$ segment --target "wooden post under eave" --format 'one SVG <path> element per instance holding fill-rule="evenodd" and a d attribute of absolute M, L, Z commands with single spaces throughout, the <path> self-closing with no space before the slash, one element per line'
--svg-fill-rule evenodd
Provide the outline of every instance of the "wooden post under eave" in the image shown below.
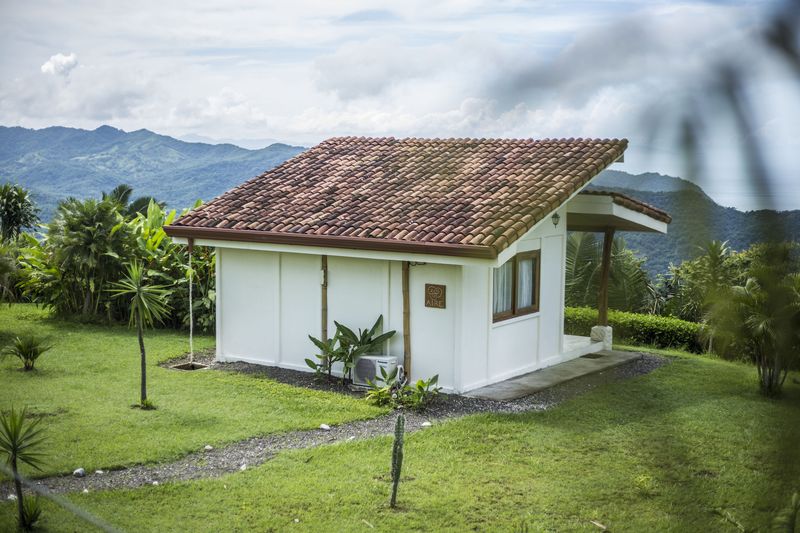
<path fill-rule="evenodd" d="M 410 378 L 411 368 L 411 353 L 410 330 L 410 309 L 409 286 L 409 268 L 410 266 L 408 261 L 403 261 L 402 266 L 402 289 L 403 311 L 403 351 L 404 355 L 403 364 L 405 375 Z"/>
<path fill-rule="evenodd" d="M 322 255 L 321 258 L 321 341 L 328 341 L 328 263 L 326 255 Z"/>
<path fill-rule="evenodd" d="M 598 321 L 600 326 L 608 326 L 608 289 L 610 269 L 612 245 L 615 231 L 614 228 L 609 227 L 605 229 L 603 245 L 601 272 L 600 287 L 598 297 Z"/>

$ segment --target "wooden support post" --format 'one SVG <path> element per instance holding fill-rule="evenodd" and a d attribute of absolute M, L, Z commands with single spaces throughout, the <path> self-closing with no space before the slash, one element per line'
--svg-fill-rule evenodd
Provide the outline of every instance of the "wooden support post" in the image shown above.
<path fill-rule="evenodd" d="M 607 227 L 604 234 L 601 273 L 600 286 L 598 298 L 598 321 L 600 326 L 608 326 L 608 289 L 610 269 L 612 245 L 615 231 L 614 228 Z"/>
<path fill-rule="evenodd" d="M 408 261 L 403 261 L 402 266 L 402 289 L 403 311 L 403 338 L 404 356 L 403 365 L 405 374 L 410 380 L 411 366 L 411 351 L 410 328 L 410 309 L 409 286 L 409 269 L 410 265 Z"/>
<path fill-rule="evenodd" d="M 322 255 L 321 258 L 321 341 L 328 341 L 328 259 L 326 255 Z"/>

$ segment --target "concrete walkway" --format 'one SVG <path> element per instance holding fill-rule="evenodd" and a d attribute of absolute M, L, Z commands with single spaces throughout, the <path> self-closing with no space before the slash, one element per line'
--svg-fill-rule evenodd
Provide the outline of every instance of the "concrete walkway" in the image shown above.
<path fill-rule="evenodd" d="M 641 353 L 616 351 L 601 351 L 513 378 L 477 389 L 466 394 L 469 396 L 499 401 L 506 401 L 521 398 L 570 380 L 589 374 L 603 371 L 623 364 L 641 357 Z"/>

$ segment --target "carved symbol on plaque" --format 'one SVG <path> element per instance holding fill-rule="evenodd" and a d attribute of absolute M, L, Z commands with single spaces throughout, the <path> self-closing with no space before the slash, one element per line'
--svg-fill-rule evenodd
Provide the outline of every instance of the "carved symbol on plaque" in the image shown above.
<path fill-rule="evenodd" d="M 425 307 L 437 308 L 446 309 L 446 285 L 429 284 L 425 284 Z"/>

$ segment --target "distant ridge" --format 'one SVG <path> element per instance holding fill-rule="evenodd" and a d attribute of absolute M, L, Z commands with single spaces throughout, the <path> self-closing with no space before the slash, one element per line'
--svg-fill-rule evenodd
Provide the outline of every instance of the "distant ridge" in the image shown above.
<path fill-rule="evenodd" d="M 59 200 L 69 196 L 95 197 L 123 182 L 133 186 L 135 195 L 151 195 L 176 208 L 189 207 L 198 197 L 207 200 L 301 152 L 305 148 L 276 143 L 258 150 L 249 150 L 230 144 L 211 144 L 182 141 L 144 129 L 128 132 L 109 126 L 101 126 L 94 130 L 59 127 L 51 127 L 38 130 L 0 126 L 0 180 L 18 183 L 30 189 L 41 207 L 43 220 L 51 217 Z"/>
<path fill-rule="evenodd" d="M 652 173 L 634 175 L 616 170 L 607 170 L 591 183 L 590 188 L 618 191 L 635 197 L 656 207 L 666 210 L 673 218 L 666 235 L 639 233 L 620 233 L 628 246 L 647 258 L 646 269 L 652 274 L 665 273 L 670 263 L 676 264 L 698 255 L 698 247 L 711 239 L 727 241 L 732 248 L 741 251 L 762 240 L 762 233 L 766 227 L 772 236 L 785 240 L 797 240 L 800 235 L 800 210 L 776 212 L 767 210 L 743 212 L 734 208 L 719 206 L 697 185 L 681 178 Z"/>
<path fill-rule="evenodd" d="M 134 195 L 152 195 L 175 208 L 189 207 L 198 198 L 206 201 L 302 152 L 305 148 L 278 143 L 256 150 L 250 150 L 231 144 L 211 144 L 203 142 L 187 142 L 144 129 L 128 132 L 109 126 L 102 126 L 94 130 L 59 127 L 51 127 L 38 130 L 0 126 L 0 183 L 7 181 L 18 183 L 31 189 L 46 221 L 51 217 L 59 200 L 73 195 L 80 198 L 95 197 L 123 182 L 134 186 Z M 668 235 L 621 233 L 629 246 L 647 258 L 646 268 L 651 274 L 664 273 L 670 263 L 678 263 L 697 254 L 697 246 L 709 239 L 728 240 L 733 249 L 742 250 L 759 241 L 759 228 L 766 225 L 783 238 L 796 240 L 800 232 L 800 211 L 773 212 L 769 211 L 744 212 L 718 205 L 698 186 L 684 179 L 653 173 L 634 175 L 618 170 L 606 170 L 592 183 L 591 188 L 614 190 L 628 194 L 669 212 L 673 218 Z"/>

